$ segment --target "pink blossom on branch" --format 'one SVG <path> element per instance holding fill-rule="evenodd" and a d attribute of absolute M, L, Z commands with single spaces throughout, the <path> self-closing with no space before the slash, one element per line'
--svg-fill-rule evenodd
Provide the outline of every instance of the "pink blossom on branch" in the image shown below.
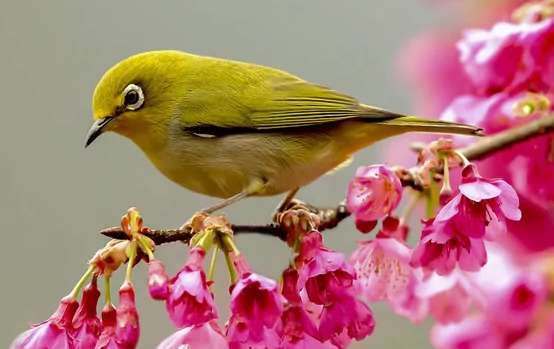
<path fill-rule="evenodd" d="M 283 303 L 282 296 L 279 294 L 276 282 L 272 280 L 255 273 L 244 273 L 232 290 L 231 295 L 231 317 L 227 325 L 227 335 L 231 348 L 247 348 L 251 346 L 261 345 L 271 347 L 277 347 L 279 339 L 275 331 L 275 326 L 281 315 L 283 307 Z"/>
<path fill-rule="evenodd" d="M 106 304 L 102 310 L 102 330 L 99 339 L 96 344 L 95 349 L 119 349 L 120 347 L 116 336 L 117 316 L 115 307 L 111 304 Z"/>
<path fill-rule="evenodd" d="M 452 198 L 438 213 L 435 219 L 435 225 L 443 224 L 447 226 L 451 224 L 455 225 L 455 230 L 468 237 L 475 238 L 483 238 L 487 227 L 493 220 L 504 225 L 506 219 L 516 221 L 521 219 L 521 212 L 519 209 L 519 200 L 515 191 L 509 184 L 504 181 L 499 179 L 489 180 L 478 175 L 474 165 L 467 165 L 462 171 L 462 183 L 458 186 L 459 193 Z"/>
<path fill-rule="evenodd" d="M 165 270 L 165 268 L 162 262 L 156 259 L 154 259 L 148 262 L 148 279 L 147 284 L 149 293 L 152 298 L 158 300 L 165 300 L 169 295 L 169 278 Z"/>
<path fill-rule="evenodd" d="M 400 315 L 408 317 L 413 321 L 421 321 L 426 314 L 425 306 L 415 295 L 415 288 L 419 282 L 419 278 L 410 264 L 410 260 L 412 252 L 410 248 L 403 243 L 393 238 L 382 237 L 367 241 L 358 242 L 358 247 L 350 257 L 356 276 L 354 284 L 356 290 L 367 302 L 386 301 L 391 305 L 393 310 Z"/>
<path fill-rule="evenodd" d="M 168 281 L 168 293 L 166 299 L 166 308 L 172 322 L 179 328 L 202 324 L 209 321 L 217 318 L 217 310 L 214 302 L 213 295 L 209 289 L 205 274 L 203 270 L 203 264 L 205 251 L 198 247 L 190 249 L 188 259 L 184 267 L 173 277 Z M 159 275 L 163 278 L 160 270 L 155 275 Z"/>
<path fill-rule="evenodd" d="M 139 317 L 136 306 L 134 288 L 130 282 L 126 282 L 119 288 L 119 302 L 116 313 L 117 320 L 117 324 L 115 332 L 118 344 L 125 348 L 136 348 L 139 339 L 140 331 Z"/>
<path fill-rule="evenodd" d="M 392 210 L 397 207 L 400 201 L 402 193 L 402 186 L 399 179 L 392 170 L 383 165 L 373 165 L 358 168 L 354 177 L 349 184 L 346 197 L 346 203 L 349 210 L 354 216 L 358 226 L 368 226 L 361 229 L 364 233 L 375 225 L 371 223 L 380 219 L 391 213 Z"/>
<path fill-rule="evenodd" d="M 78 307 L 77 301 L 68 296 L 61 299 L 57 310 L 49 319 L 41 323 L 32 326 L 32 328 L 20 334 L 11 345 L 9 349 L 35 349 L 53 347 L 51 348 L 70 349 L 75 347 L 72 324 L 73 317 Z"/>
<path fill-rule="evenodd" d="M 101 332 L 101 322 L 97 315 L 97 304 L 100 294 L 96 284 L 96 278 L 94 278 L 92 282 L 83 289 L 82 301 L 74 317 L 73 321 L 75 344 L 78 348 L 94 348 Z"/>
<path fill-rule="evenodd" d="M 300 294 L 304 295 L 303 300 L 305 307 L 309 308 L 318 323 L 318 339 L 323 342 L 328 340 L 340 347 L 344 347 L 344 342 L 352 339 L 361 340 L 372 333 L 375 325 L 371 310 L 362 302 L 356 298 L 354 286 L 355 275 L 354 270 L 343 254 L 329 250 L 323 244 L 321 234 L 315 230 L 304 236 L 301 242 L 300 252 L 296 259 L 298 271 L 297 289 Z"/>
<path fill-rule="evenodd" d="M 422 267 L 426 269 L 435 271 L 441 275 L 449 274 L 457 266 L 466 271 L 476 271 L 486 264 L 487 258 L 485 246 L 482 239 L 469 237 L 456 229 L 458 228 L 451 222 L 441 222 L 437 224 L 432 220 L 424 222 L 425 226 L 422 232 L 421 238 L 418 244 L 415 248 L 411 258 L 411 265 L 414 267 Z"/>

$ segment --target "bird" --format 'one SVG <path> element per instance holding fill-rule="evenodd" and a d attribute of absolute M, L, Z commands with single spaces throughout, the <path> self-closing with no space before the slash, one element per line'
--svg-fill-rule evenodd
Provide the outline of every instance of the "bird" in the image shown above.
<path fill-rule="evenodd" d="M 287 193 L 285 201 L 290 201 L 298 190 L 348 161 L 358 151 L 382 139 L 412 131 L 467 135 L 481 135 L 481 129 L 470 125 L 410 116 L 361 103 L 355 98 L 327 87 L 309 82 L 282 70 L 261 65 L 233 60 L 198 55 L 176 50 L 162 50 L 139 53 L 125 58 L 106 71 L 97 84 L 92 97 L 92 115 L 94 121 L 86 137 L 86 148 L 103 133 L 114 132 L 128 138 L 138 146 L 157 169 L 170 180 L 192 191 L 221 199 L 202 212 L 212 213 L 244 198 L 254 196 L 269 196 Z"/>

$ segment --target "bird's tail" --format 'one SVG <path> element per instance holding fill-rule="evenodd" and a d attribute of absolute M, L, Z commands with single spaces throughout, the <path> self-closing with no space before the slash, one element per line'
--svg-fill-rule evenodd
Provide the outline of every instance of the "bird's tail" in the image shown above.
<path fill-rule="evenodd" d="M 379 122 L 382 124 L 401 127 L 407 129 L 405 131 L 438 133 L 483 136 L 482 129 L 471 125 L 446 121 L 428 119 L 412 116 L 401 116 Z"/>

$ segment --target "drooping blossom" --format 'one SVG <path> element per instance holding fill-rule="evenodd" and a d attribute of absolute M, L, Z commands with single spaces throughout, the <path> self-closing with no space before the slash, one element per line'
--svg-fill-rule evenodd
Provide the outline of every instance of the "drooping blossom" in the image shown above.
<path fill-rule="evenodd" d="M 389 214 L 399 204 L 402 193 L 402 186 L 399 179 L 392 170 L 383 165 L 373 165 L 358 168 L 354 177 L 349 184 L 346 197 L 346 203 L 349 211 L 353 213 L 358 226 L 362 227 L 362 231 L 371 230 L 374 226 L 373 222 Z"/>
<path fill-rule="evenodd" d="M 485 313 L 498 327 L 513 331 L 527 330 L 537 312 L 540 308 L 544 306 L 548 296 L 548 290 L 544 279 L 542 276 L 532 272 L 528 272 L 514 280 L 508 285 L 488 295 Z"/>
<path fill-rule="evenodd" d="M 350 261 L 354 268 L 356 275 L 354 285 L 357 292 L 365 298 L 368 302 L 385 301 L 389 302 L 395 311 L 403 315 L 409 315 L 414 321 L 421 317 L 418 313 L 405 308 L 406 302 L 412 297 L 413 289 L 417 282 L 415 272 L 410 265 L 411 250 L 403 243 L 393 238 L 377 238 L 372 240 L 359 242 L 358 247 L 350 257 Z"/>
<path fill-rule="evenodd" d="M 225 349 L 229 348 L 227 341 L 221 330 L 215 321 L 210 321 L 200 325 L 195 325 L 187 327 L 184 327 L 162 341 L 157 347 L 157 349 L 180 349 L 184 348 L 197 349 Z"/>
<path fill-rule="evenodd" d="M 148 277 L 147 284 L 149 293 L 152 298 L 158 300 L 165 300 L 169 295 L 169 278 L 165 270 L 163 263 L 160 260 L 154 259 L 148 262 Z"/>
<path fill-rule="evenodd" d="M 190 250 L 188 259 L 183 268 L 173 277 L 169 280 L 168 287 L 169 292 L 166 299 L 166 308 L 172 322 L 178 327 L 189 327 L 195 325 L 201 325 L 204 323 L 217 318 L 217 310 L 214 302 L 213 295 L 209 289 L 203 267 L 205 252 L 202 248 L 196 247 Z"/>
<path fill-rule="evenodd" d="M 81 302 L 74 317 L 73 322 L 75 344 L 77 348 L 94 348 L 101 332 L 101 325 L 100 320 L 97 315 L 97 304 L 100 294 L 96 282 L 96 278 L 93 278 L 93 281 L 83 289 L 83 293 Z"/>
<path fill-rule="evenodd" d="M 433 327 L 431 334 L 431 341 L 434 347 L 438 349 L 505 349 L 509 348 L 506 344 L 502 335 L 496 332 L 496 329 L 484 318 L 477 316 L 475 317 L 467 318 L 460 322 L 442 325 L 438 324 Z"/>
<path fill-rule="evenodd" d="M 301 304 L 287 304 L 277 325 L 277 332 L 282 340 L 281 347 L 284 349 L 303 348 L 326 349 L 337 348 L 329 342 L 322 342 L 317 339 L 318 333 L 316 325 L 306 312 Z"/>
<path fill-rule="evenodd" d="M 537 22 L 523 22 L 519 23 L 501 22 L 496 24 L 489 30 L 467 30 L 464 37 L 458 44 L 461 61 L 468 76 L 471 80 L 477 93 L 489 94 L 503 90 L 542 90 L 546 86 L 552 86 L 554 73 L 550 58 L 553 48 L 551 42 L 554 35 L 554 22 L 551 17 Z"/>
<path fill-rule="evenodd" d="M 467 165 L 462 171 L 462 183 L 458 186 L 459 193 L 452 198 L 438 213 L 434 221 L 436 227 L 440 225 L 447 227 L 453 225 L 452 229 L 459 233 L 468 237 L 478 239 L 484 237 L 487 226 L 494 220 L 500 224 L 504 224 L 506 219 L 514 221 L 521 219 L 521 212 L 519 209 L 519 200 L 517 195 L 513 188 L 506 182 L 500 179 L 490 180 L 482 177 L 477 174 L 474 165 Z"/>
<path fill-rule="evenodd" d="M 444 324 L 460 322 L 470 313 L 471 306 L 475 304 L 475 294 L 479 293 L 472 284 L 467 274 L 460 270 L 456 270 L 448 275 L 439 275 L 435 273 L 428 275 L 418 282 L 415 288 L 415 294 L 425 305 L 426 312 L 430 314 L 438 323 Z"/>
<path fill-rule="evenodd" d="M 227 336 L 231 348 L 246 348 L 259 346 L 276 347 L 280 340 L 275 331 L 275 327 L 281 315 L 283 308 L 283 301 L 275 281 L 252 272 L 241 274 L 239 281 L 233 287 L 231 293 L 231 316 L 227 325 Z"/>
<path fill-rule="evenodd" d="M 457 226 L 450 221 L 442 222 L 436 224 L 432 219 L 424 222 L 425 226 L 422 231 L 421 237 L 412 254 L 410 264 L 414 267 L 422 267 L 429 270 L 433 270 L 442 275 L 446 275 L 453 271 L 457 264 L 462 270 L 471 271 L 477 271 L 487 262 L 487 256 L 485 246 L 483 240 L 479 238 L 472 238 L 457 230 Z"/>
<path fill-rule="evenodd" d="M 351 339 L 360 340 L 371 334 L 375 326 L 371 310 L 362 302 L 356 298 L 353 283 L 355 278 L 354 269 L 347 261 L 343 254 L 329 250 L 323 244 L 321 234 L 316 231 L 312 231 L 304 237 L 301 243 L 300 252 L 296 259 L 298 271 L 297 290 L 305 294 L 306 302 L 310 302 L 318 320 L 318 339 L 323 342 L 330 340 L 336 345 L 340 345 L 339 341 L 343 335 Z"/>
<path fill-rule="evenodd" d="M 116 313 L 117 323 L 115 334 L 116 335 L 118 344 L 126 348 L 135 348 L 138 342 L 140 333 L 139 315 L 138 314 L 135 302 L 135 295 L 133 285 L 129 282 L 125 282 L 119 290 L 119 302 Z"/>
<path fill-rule="evenodd" d="M 54 313 L 49 319 L 41 323 L 32 326 L 32 328 L 20 334 L 11 344 L 10 349 L 35 349 L 50 348 L 71 349 L 75 347 L 73 335 L 72 320 L 78 307 L 78 302 L 70 296 L 66 296 L 60 300 L 57 310 Z"/>
<path fill-rule="evenodd" d="M 103 307 L 101 316 L 102 318 L 101 322 L 102 326 L 102 330 L 99 338 L 96 344 L 95 349 L 120 349 L 116 335 L 117 317 L 117 313 L 115 307 L 111 304 L 107 304 Z"/>

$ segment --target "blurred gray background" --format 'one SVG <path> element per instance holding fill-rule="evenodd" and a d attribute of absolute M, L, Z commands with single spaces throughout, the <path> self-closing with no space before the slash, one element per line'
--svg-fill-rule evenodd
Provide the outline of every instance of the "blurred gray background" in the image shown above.
<path fill-rule="evenodd" d="M 331 86 L 367 102 L 399 111 L 409 111 L 408 92 L 394 77 L 394 62 L 397 52 L 409 38 L 443 20 L 444 16 L 423 0 L 368 0 L 182 1 L 2 1 L 0 16 L 0 133 L 0 227 L 2 239 L 0 258 L 2 284 L 0 302 L 0 347 L 7 347 L 13 338 L 30 324 L 47 318 L 55 308 L 59 298 L 68 292 L 84 270 L 88 259 L 107 240 L 96 233 L 100 228 L 115 225 L 129 206 L 138 206 L 150 227 L 177 227 L 195 211 L 215 201 L 181 189 L 158 173 L 132 143 L 114 134 L 103 136 L 89 149 L 83 149 L 84 137 L 91 123 L 90 100 L 95 84 L 105 70 L 124 57 L 144 50 L 161 49 L 181 49 L 196 53 L 250 61 L 282 68 L 310 80 Z M 428 349 L 428 326 L 415 326 L 393 314 L 382 304 L 374 308 L 377 322 L 376 332 L 369 340 L 353 347 Z M 174 331 L 166 315 L 163 304 L 152 301 L 144 294 L 145 266 L 139 265 L 135 274 L 142 327 L 141 348 L 153 348 L 160 340 Z M 283 243 L 271 238 L 251 235 L 238 237 L 238 244 L 257 271 L 276 278 L 288 261 L 289 254 Z M 302 190 L 300 198 L 319 205 L 333 205 L 343 198 L 346 186 L 356 166 L 376 161 L 379 146 L 358 155 L 353 165 Z M 262 223 L 267 221 L 279 198 L 246 200 L 225 211 L 234 223 Z M 360 237 L 349 219 L 326 236 L 329 246 L 350 253 Z M 173 274 L 184 261 L 186 249 L 182 244 L 160 247 L 157 253 Z M 220 262 L 216 280 L 216 297 L 223 310 L 227 300 L 227 277 L 224 265 Z M 120 281 L 119 277 L 112 283 L 116 291 Z M 228 313 L 224 309 L 221 324 Z"/>

